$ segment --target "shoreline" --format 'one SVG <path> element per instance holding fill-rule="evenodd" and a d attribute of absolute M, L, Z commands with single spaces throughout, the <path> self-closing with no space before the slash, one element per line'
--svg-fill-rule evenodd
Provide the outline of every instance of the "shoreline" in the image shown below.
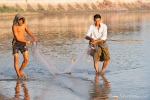
<path fill-rule="evenodd" d="M 95 10 L 91 11 L 71 11 L 73 12 L 69 11 L 50 11 L 36 12 L 4 12 L 0 13 L 0 17 L 13 16 L 17 14 L 18 13 L 20 13 L 26 16 L 35 15 L 47 15 L 52 14 L 50 15 L 64 14 L 79 14 L 83 13 L 81 14 L 86 13 L 92 13 L 96 12 L 103 13 L 112 13 L 117 12 L 115 13 L 120 12 L 139 12 L 143 11 L 141 12 L 147 11 L 145 12 L 149 11 L 150 11 L 150 10 Z"/>
<path fill-rule="evenodd" d="M 14 12 L 12 13 L 6 12 L 2 13 L 0 13 L 0 17 L 11 16 L 13 16 L 17 14 L 17 13 L 21 13 L 25 15 L 40 15 L 42 13 L 32 12 Z"/>

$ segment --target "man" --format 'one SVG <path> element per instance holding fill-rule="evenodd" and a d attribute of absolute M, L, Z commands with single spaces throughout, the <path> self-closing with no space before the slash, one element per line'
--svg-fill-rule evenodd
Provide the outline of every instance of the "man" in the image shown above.
<path fill-rule="evenodd" d="M 89 29 L 87 31 L 86 36 L 85 38 L 90 41 L 90 46 L 91 44 L 94 45 L 94 49 L 97 49 L 93 52 L 92 56 L 93 56 L 94 63 L 94 67 L 97 74 L 99 73 L 104 74 L 105 69 L 109 62 L 110 58 L 108 47 L 106 43 L 107 33 L 107 26 L 103 23 L 101 23 L 101 16 L 98 14 L 97 13 L 94 17 L 94 24 L 90 25 Z M 103 65 L 101 70 L 99 72 L 99 67 L 98 63 L 99 61 L 103 61 Z"/>
<path fill-rule="evenodd" d="M 33 41 L 36 41 L 36 39 L 33 35 L 28 29 L 25 22 L 25 18 L 20 14 L 16 14 L 16 15 L 13 21 L 12 29 L 14 37 L 12 43 L 13 51 L 14 61 L 14 65 L 16 73 L 19 79 L 20 78 L 25 76 L 25 73 L 22 72 L 23 68 L 24 69 L 28 62 L 28 49 L 26 44 L 30 44 L 31 42 L 31 40 L 26 40 L 25 37 L 25 32 L 30 36 L 32 37 Z M 18 56 L 19 50 L 22 54 L 24 59 L 20 68 L 19 69 L 18 62 Z"/>

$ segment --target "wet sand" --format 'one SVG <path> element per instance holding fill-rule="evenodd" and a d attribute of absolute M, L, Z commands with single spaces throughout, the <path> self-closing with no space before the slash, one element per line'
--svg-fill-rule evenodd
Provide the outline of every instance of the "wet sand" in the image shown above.
<path fill-rule="evenodd" d="M 31 47 L 29 44 L 29 62 L 27 66 L 23 71 L 30 77 L 34 77 L 35 80 L 25 80 L 21 81 L 17 80 L 11 80 L 17 77 L 13 66 L 13 59 L 11 47 L 11 41 L 13 37 L 12 35 L 11 28 L 13 17 L 0 17 L 0 31 L 1 29 L 0 38 L 1 41 L 0 46 L 0 68 L 1 66 L 0 75 L 0 100 L 14 100 L 14 98 L 20 98 L 20 100 L 60 100 L 58 99 L 65 100 L 113 100 L 118 98 L 118 100 L 149 100 L 150 98 L 149 91 L 150 93 L 149 64 L 150 59 L 149 57 L 150 53 L 149 51 L 150 47 L 150 43 L 149 38 L 150 37 L 149 12 L 144 12 L 128 12 L 124 13 L 120 12 L 116 13 L 102 13 L 103 22 L 107 24 L 108 28 L 108 39 L 115 40 L 120 40 L 119 42 L 113 41 L 108 41 L 108 44 L 111 56 L 111 60 L 105 72 L 104 76 L 99 75 L 95 75 L 95 71 L 93 67 L 92 57 L 84 57 L 80 62 L 76 64 L 76 67 L 72 70 L 72 74 L 68 74 L 58 75 L 54 76 L 43 63 L 34 59 L 31 54 Z M 92 18 L 95 13 L 89 13 L 84 15 L 82 14 L 72 14 L 52 15 L 27 16 L 27 24 L 30 30 L 37 36 L 39 45 L 43 45 L 43 52 L 49 60 L 52 63 L 61 71 L 65 70 L 74 58 L 77 58 L 84 48 L 86 48 L 88 44 L 88 41 L 84 39 L 86 31 L 89 25 L 93 22 Z M 22 60 L 21 54 L 19 52 L 19 64 L 21 64 Z M 131 41 L 123 41 L 125 40 L 133 40 Z M 100 69 L 102 65 L 100 61 Z M 138 40 L 140 41 L 133 41 Z"/>

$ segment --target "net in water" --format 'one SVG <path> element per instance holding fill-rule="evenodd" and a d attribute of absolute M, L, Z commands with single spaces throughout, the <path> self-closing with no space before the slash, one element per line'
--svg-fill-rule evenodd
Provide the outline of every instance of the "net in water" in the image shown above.
<path fill-rule="evenodd" d="M 87 58 L 88 55 L 87 54 L 89 50 L 89 47 L 85 48 L 81 53 L 75 60 L 75 61 L 68 66 L 64 71 L 59 71 L 56 66 L 55 66 L 51 63 L 50 62 L 47 57 L 46 57 L 42 51 L 43 47 L 41 48 L 42 47 L 38 45 L 38 42 L 33 42 L 31 47 L 32 55 L 32 56 L 40 61 L 44 64 L 45 64 L 45 65 L 53 75 L 60 74 L 68 73 L 69 71 L 73 69 L 78 62 L 81 61 L 82 58 L 86 56 Z"/>

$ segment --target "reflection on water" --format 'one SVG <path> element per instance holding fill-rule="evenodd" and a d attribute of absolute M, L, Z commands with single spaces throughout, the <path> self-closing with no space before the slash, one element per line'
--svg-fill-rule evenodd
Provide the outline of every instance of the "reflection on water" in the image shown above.
<path fill-rule="evenodd" d="M 0 91 L 1 92 L 0 95 L 0 100 L 30 100 L 29 92 L 27 86 L 26 88 L 26 84 L 22 81 L 20 80 L 14 81 L 16 80 L 12 80 L 12 82 L 10 81 L 6 81 L 5 85 L 7 86 L 3 86 L 3 89 L 4 90 Z M 3 85 L 3 83 L 5 82 L 1 81 L 1 85 Z M 6 89 L 7 91 L 5 94 Z"/>
<path fill-rule="evenodd" d="M 92 59 L 91 57 L 90 64 L 84 59 L 78 64 L 72 72 L 72 77 L 69 78 L 65 76 L 59 77 L 66 85 L 59 85 L 61 81 L 55 82 L 51 81 L 51 82 L 47 81 L 52 75 L 47 69 L 43 63 L 36 61 L 29 55 L 29 62 L 27 66 L 24 71 L 28 76 L 32 76 L 37 80 L 34 82 L 28 82 L 28 91 L 24 92 L 23 97 L 22 96 L 23 92 L 18 90 L 27 90 L 22 82 L 15 83 L 11 84 L 11 85 L 7 82 L 1 82 L 0 88 L 0 92 L 10 98 L 14 98 L 14 84 L 21 88 L 16 88 L 17 92 L 21 94 L 21 96 L 15 95 L 16 97 L 23 98 L 27 97 L 29 100 L 29 94 L 31 100 L 41 100 L 36 98 L 40 95 L 44 94 L 45 98 L 51 98 L 51 100 L 58 100 L 64 98 L 67 100 L 81 100 L 96 99 L 103 98 L 110 99 L 109 94 L 113 96 L 118 96 L 119 100 L 126 100 L 131 98 L 122 98 L 119 93 L 128 97 L 128 95 L 133 94 L 140 95 L 145 94 L 148 98 L 137 98 L 140 100 L 149 100 L 150 83 L 149 74 L 149 55 L 150 43 L 149 39 L 150 35 L 150 21 L 149 17 L 150 15 L 149 11 L 147 12 L 119 12 L 115 13 L 111 12 L 101 12 L 102 17 L 102 21 L 107 24 L 108 28 L 108 39 L 117 40 L 121 40 L 117 42 L 108 41 L 108 45 L 110 50 L 111 60 L 107 68 L 105 76 L 98 76 L 94 74 L 94 71 Z M 74 59 L 87 47 L 88 41 L 84 39 L 86 31 L 91 23 L 93 23 L 93 15 L 96 13 L 75 14 L 70 14 L 48 15 L 30 16 L 26 16 L 27 20 L 27 25 L 31 32 L 36 35 L 39 45 L 42 45 L 43 49 L 43 53 L 48 57 L 49 61 L 57 65 L 57 69 L 64 71 L 73 58 Z M 0 67 L 1 67 L 0 74 L 0 79 L 7 78 L 7 77 L 14 78 L 15 76 L 15 71 L 13 65 L 13 56 L 11 56 L 12 52 L 11 43 L 13 37 L 11 28 L 13 16 L 0 17 Z M 143 40 L 139 42 L 132 42 L 134 41 L 126 42 L 122 40 Z M 50 87 L 45 90 L 42 88 L 48 86 Z M 93 78 L 95 77 L 95 83 L 93 83 Z M 20 56 L 19 61 L 23 61 Z M 48 82 L 46 86 L 43 82 Z M 35 92 L 35 87 L 39 87 Z M 110 82 L 111 84 L 111 92 L 110 89 Z M 78 78 L 72 78 L 74 77 L 80 77 Z M 67 89 L 64 87 L 70 87 Z M 74 92 L 70 90 L 69 89 L 74 90 Z M 30 50 L 30 44 L 29 47 Z"/>
<path fill-rule="evenodd" d="M 84 14 L 68 14 L 54 15 L 50 15 L 44 16 L 46 15 L 34 16 L 26 16 L 28 26 L 32 33 L 33 32 L 38 37 L 39 41 L 51 40 L 63 38 L 65 40 L 64 38 L 68 38 L 66 39 L 73 38 L 79 38 L 84 36 L 87 29 L 90 24 L 93 23 L 93 15 L 96 13 L 86 13 Z M 135 31 L 139 31 L 141 30 L 141 26 L 140 25 L 143 19 L 142 17 L 148 18 L 150 14 L 142 12 L 144 13 L 141 14 L 141 12 L 133 12 L 107 13 L 103 12 L 105 13 L 100 13 L 102 17 L 102 21 L 107 24 L 108 28 L 108 33 L 109 35 L 114 34 L 126 34 L 126 32 L 131 33 Z M 11 26 L 12 24 L 13 16 L 9 16 L 11 17 L 0 18 L 1 23 L 0 24 L 0 32 L 1 30 L 0 37 L 1 35 L 0 39 L 11 39 L 12 37 Z"/>
<path fill-rule="evenodd" d="M 90 95 L 89 93 L 90 97 L 90 100 L 108 100 L 109 98 L 110 88 L 110 84 L 106 78 L 105 78 L 104 74 L 102 75 L 100 75 L 96 74 L 95 77 L 95 82 L 93 88 L 94 89 L 89 91 Z M 102 79 L 102 84 L 100 78 L 100 76 Z"/>
<path fill-rule="evenodd" d="M 21 100 L 19 99 L 24 100 L 30 100 L 30 99 L 27 87 L 26 86 L 22 81 L 18 81 L 16 82 L 15 93 L 14 100 Z M 23 89 L 23 93 L 21 93 L 21 87 Z M 24 99 L 21 98 L 22 96 L 23 98 Z"/>

